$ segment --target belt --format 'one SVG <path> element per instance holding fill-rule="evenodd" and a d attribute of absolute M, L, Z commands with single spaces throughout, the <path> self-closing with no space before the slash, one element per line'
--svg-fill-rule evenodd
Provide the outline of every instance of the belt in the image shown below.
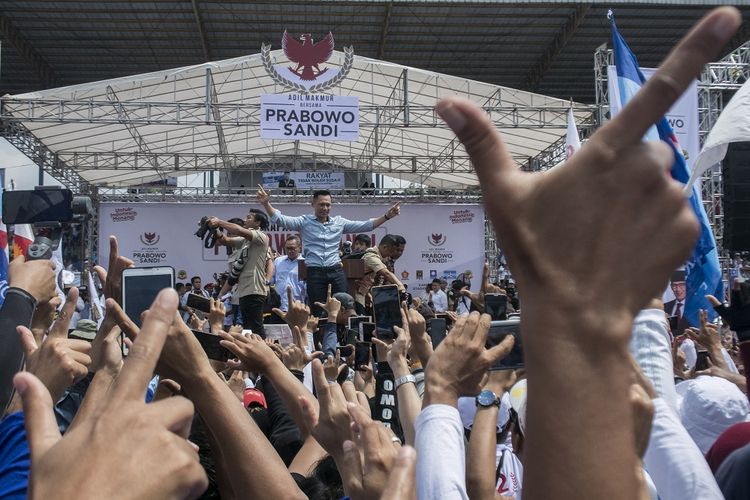
<path fill-rule="evenodd" d="M 343 266 L 343 264 L 339 262 L 337 265 L 331 266 L 307 266 L 307 269 L 310 270 L 314 269 L 324 271 L 333 271 L 341 269 Z"/>

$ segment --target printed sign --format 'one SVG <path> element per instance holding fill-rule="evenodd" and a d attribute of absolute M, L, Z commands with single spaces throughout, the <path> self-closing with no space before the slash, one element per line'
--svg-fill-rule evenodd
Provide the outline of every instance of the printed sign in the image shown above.
<path fill-rule="evenodd" d="M 295 181 L 293 187 L 300 190 L 331 189 L 343 189 L 345 186 L 345 176 L 343 172 L 296 171 L 289 173 L 289 180 Z M 281 181 L 284 179 L 284 172 L 264 172 L 262 176 L 264 186 L 272 188 L 277 187 L 282 188 L 288 188 L 292 187 Z"/>
<path fill-rule="evenodd" d="M 266 139 L 273 139 L 331 141 L 357 141 L 359 137 L 359 112 L 358 97 L 309 94 L 266 94 L 261 96 L 261 138 Z"/>

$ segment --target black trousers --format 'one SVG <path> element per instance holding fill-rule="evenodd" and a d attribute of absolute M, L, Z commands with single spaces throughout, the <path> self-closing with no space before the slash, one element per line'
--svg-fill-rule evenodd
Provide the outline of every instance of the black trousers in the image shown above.
<path fill-rule="evenodd" d="M 265 333 L 263 325 L 263 310 L 266 299 L 266 295 L 247 295 L 240 297 L 239 304 L 243 322 L 243 328 L 252 330 L 252 333 L 259 335 L 265 339 Z"/>
<path fill-rule="evenodd" d="M 307 267 L 307 278 L 306 280 L 309 305 L 314 316 L 321 317 L 324 313 L 323 309 L 315 305 L 315 302 L 326 303 L 328 286 L 330 283 L 332 290 L 332 294 L 343 292 L 347 292 L 348 287 L 345 274 L 341 265 L 327 267 Z"/>

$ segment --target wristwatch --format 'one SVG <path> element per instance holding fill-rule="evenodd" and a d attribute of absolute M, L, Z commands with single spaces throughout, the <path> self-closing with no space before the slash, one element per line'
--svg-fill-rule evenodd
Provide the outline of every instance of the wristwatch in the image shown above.
<path fill-rule="evenodd" d="M 482 390 L 476 397 L 476 406 L 488 408 L 494 406 L 500 406 L 500 398 L 493 392 L 489 390 Z"/>
<path fill-rule="evenodd" d="M 396 390 L 401 386 L 407 383 L 415 383 L 416 385 L 416 378 L 414 375 L 411 374 L 400 377 L 394 381 L 394 385 Z"/>

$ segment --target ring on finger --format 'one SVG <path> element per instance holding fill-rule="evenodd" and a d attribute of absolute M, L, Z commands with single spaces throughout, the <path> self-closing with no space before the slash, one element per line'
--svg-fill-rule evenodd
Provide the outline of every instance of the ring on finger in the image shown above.
<path fill-rule="evenodd" d="M 399 437 L 395 436 L 394 435 L 391 439 L 392 443 L 401 445 L 402 443 L 401 439 Z"/>

